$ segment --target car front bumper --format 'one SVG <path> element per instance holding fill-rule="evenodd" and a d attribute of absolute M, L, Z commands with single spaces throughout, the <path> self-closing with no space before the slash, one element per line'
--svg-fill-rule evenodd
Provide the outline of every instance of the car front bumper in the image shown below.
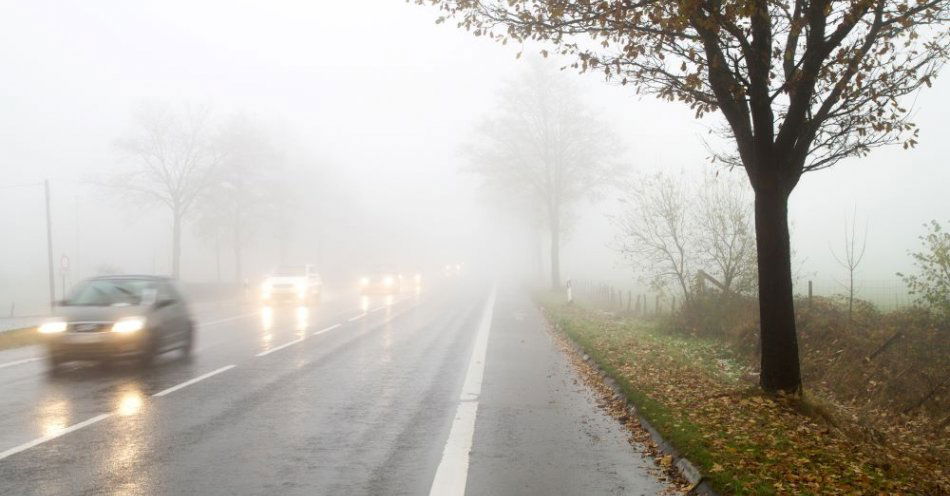
<path fill-rule="evenodd" d="M 75 360 L 131 357 L 139 355 L 145 350 L 146 340 L 146 332 L 142 331 L 130 334 L 121 334 L 110 332 L 92 332 L 86 333 L 68 332 L 46 337 L 46 345 L 48 353 L 63 360 Z"/>

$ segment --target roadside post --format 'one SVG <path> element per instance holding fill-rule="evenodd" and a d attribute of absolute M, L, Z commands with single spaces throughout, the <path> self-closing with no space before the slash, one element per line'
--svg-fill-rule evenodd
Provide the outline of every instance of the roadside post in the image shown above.
<path fill-rule="evenodd" d="M 572 288 L 573 284 L 571 279 L 568 279 L 566 283 L 567 293 L 567 300 L 568 304 L 573 304 L 573 293 Z"/>
<path fill-rule="evenodd" d="M 67 277 L 69 273 L 70 267 L 70 259 L 66 254 L 62 254 L 60 261 L 61 287 L 61 296 L 65 299 L 66 291 L 66 283 Z"/>

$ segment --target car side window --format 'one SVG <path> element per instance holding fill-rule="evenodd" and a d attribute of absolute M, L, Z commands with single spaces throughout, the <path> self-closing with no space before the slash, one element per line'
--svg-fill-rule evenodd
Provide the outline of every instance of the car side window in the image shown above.
<path fill-rule="evenodd" d="M 179 300 L 178 296 L 173 287 L 169 284 L 164 282 L 160 282 L 157 286 L 157 301 L 163 301 L 170 300 L 177 301 Z"/>

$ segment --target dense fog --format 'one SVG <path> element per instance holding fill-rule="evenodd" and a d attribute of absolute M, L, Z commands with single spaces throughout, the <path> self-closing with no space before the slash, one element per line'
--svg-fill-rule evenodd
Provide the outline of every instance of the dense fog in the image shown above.
<path fill-rule="evenodd" d="M 716 115 L 697 121 L 686 107 L 636 95 L 631 87 L 604 83 L 601 75 L 558 71 L 567 61 L 534 56 L 538 47 L 500 46 L 447 25 L 436 25 L 433 11 L 381 0 L 372 2 L 151 2 L 145 3 L 5 2 L 0 20 L 0 63 L 6 76 L 0 98 L 0 230 L 6 234 L 0 248 L 0 315 L 42 313 L 48 299 L 43 180 L 50 179 L 53 256 L 57 294 L 81 278 L 109 272 L 170 274 L 172 270 L 172 215 L 161 204 L 122 194 L 122 179 L 135 165 L 120 143 L 138 131 L 136 113 L 151 105 L 175 116 L 202 108 L 215 134 L 235 122 L 244 122 L 267 153 L 249 166 L 271 199 L 243 233 L 240 277 L 231 234 L 214 232 L 226 221 L 201 216 L 220 207 L 198 206 L 183 219 L 180 277 L 186 282 L 233 283 L 246 279 L 252 283 L 281 263 L 313 263 L 329 279 L 344 283 L 373 266 L 413 267 L 435 271 L 445 263 L 463 262 L 482 271 L 537 276 L 548 263 L 541 221 L 517 214 L 487 188 L 464 150 L 480 141 L 479 124 L 502 113 L 504 87 L 517 83 L 532 61 L 573 85 L 586 106 L 598 113 L 618 142 L 613 159 L 626 167 L 632 181 L 657 171 L 694 181 L 706 174 L 742 175 L 709 162 L 710 150 L 725 147 L 715 131 L 723 124 Z M 808 176 L 791 197 L 791 218 L 796 267 L 802 279 L 816 279 L 832 292 L 846 275 L 835 258 L 847 225 L 857 224 L 867 239 L 866 255 L 858 273 L 867 286 L 902 293 L 896 272 L 907 271 L 924 222 L 950 214 L 943 188 L 950 182 L 945 118 L 948 84 L 946 77 L 908 103 L 922 132 L 916 149 L 887 148 Z M 617 251 L 614 218 L 623 210 L 626 188 L 612 185 L 575 203 L 562 243 L 562 273 L 565 278 L 607 280 L 626 286 L 644 282 Z M 71 260 L 64 282 L 59 266 L 63 254 Z"/>

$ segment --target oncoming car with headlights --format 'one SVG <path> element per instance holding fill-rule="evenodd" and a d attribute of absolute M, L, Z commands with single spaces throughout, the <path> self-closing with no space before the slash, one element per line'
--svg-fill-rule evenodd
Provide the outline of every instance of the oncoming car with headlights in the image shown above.
<path fill-rule="evenodd" d="M 261 289 L 261 297 L 265 304 L 284 302 L 303 304 L 314 303 L 319 300 L 322 288 L 322 279 L 312 265 L 301 265 L 299 266 L 280 266 L 264 279 Z"/>
<path fill-rule="evenodd" d="M 376 271 L 360 278 L 359 283 L 359 288 L 362 293 L 366 294 L 373 293 L 392 294 L 401 292 L 403 282 L 403 278 L 398 272 L 392 271 Z"/>
<path fill-rule="evenodd" d="M 62 363 L 75 360 L 98 360 L 105 361 L 124 358 L 134 358 L 147 366 L 159 353 L 179 349 L 190 355 L 194 341 L 194 327 L 186 303 L 171 279 L 157 276 L 107 276 L 88 279 L 78 283 L 67 298 L 58 303 L 52 318 L 39 326 L 38 331 L 44 338 L 51 370 L 55 372 Z"/>

